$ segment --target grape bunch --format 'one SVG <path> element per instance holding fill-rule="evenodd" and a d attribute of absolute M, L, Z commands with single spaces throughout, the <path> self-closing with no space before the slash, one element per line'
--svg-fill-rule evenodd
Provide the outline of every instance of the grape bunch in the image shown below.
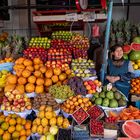
<path fill-rule="evenodd" d="M 51 93 L 55 98 L 60 99 L 66 99 L 74 95 L 74 92 L 71 90 L 70 86 L 66 85 L 54 85 L 49 88 L 49 93 Z"/>

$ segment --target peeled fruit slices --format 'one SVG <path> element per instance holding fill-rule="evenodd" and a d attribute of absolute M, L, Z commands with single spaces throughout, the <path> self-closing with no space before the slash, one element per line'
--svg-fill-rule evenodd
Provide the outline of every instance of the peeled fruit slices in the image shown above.
<path fill-rule="evenodd" d="M 128 137 L 136 140 L 140 140 L 140 131 L 139 133 L 140 129 L 140 125 L 137 123 L 133 121 L 126 121 L 123 125 L 122 130 L 123 128 L 123 131 Z"/>

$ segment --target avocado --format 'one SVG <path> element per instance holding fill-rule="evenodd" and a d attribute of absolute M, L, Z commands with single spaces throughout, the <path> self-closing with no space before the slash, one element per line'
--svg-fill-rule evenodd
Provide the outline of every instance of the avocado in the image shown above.
<path fill-rule="evenodd" d="M 127 101 L 122 99 L 121 99 L 118 101 L 119 107 L 124 106 L 128 105 L 127 104 Z"/>
<path fill-rule="evenodd" d="M 97 98 L 95 101 L 96 106 L 97 105 L 101 105 L 102 103 L 102 98 Z"/>
<path fill-rule="evenodd" d="M 112 90 L 114 93 L 115 91 L 116 93 L 117 89 L 116 87 L 112 87 L 111 91 Z"/>
<path fill-rule="evenodd" d="M 113 91 L 109 91 L 106 93 L 106 97 L 109 99 L 113 99 L 114 98 L 114 94 Z"/>
<path fill-rule="evenodd" d="M 117 100 L 113 99 L 111 99 L 109 105 L 109 107 L 113 108 L 117 108 L 118 106 L 118 104 Z"/>
<path fill-rule="evenodd" d="M 106 92 L 107 90 L 107 85 L 105 86 L 103 86 L 103 91 Z"/>
<path fill-rule="evenodd" d="M 99 98 L 99 93 L 97 91 L 94 95 L 95 98 Z"/>
<path fill-rule="evenodd" d="M 108 98 L 104 98 L 102 104 L 102 106 L 107 107 L 109 106 L 109 99 Z"/>
<path fill-rule="evenodd" d="M 102 92 L 98 95 L 102 98 L 105 98 L 105 92 Z"/>
<path fill-rule="evenodd" d="M 117 90 L 114 94 L 115 99 L 117 100 L 121 99 L 122 96 L 121 95 Z"/>
<path fill-rule="evenodd" d="M 126 98 L 123 94 L 121 98 L 121 99 L 126 100 Z"/>

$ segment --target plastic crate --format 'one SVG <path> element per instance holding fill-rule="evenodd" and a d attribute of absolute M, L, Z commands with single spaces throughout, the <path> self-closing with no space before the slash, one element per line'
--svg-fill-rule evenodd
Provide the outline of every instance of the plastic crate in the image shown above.
<path fill-rule="evenodd" d="M 0 71 L 3 70 L 12 71 L 14 63 L 4 63 L 0 64 Z"/>

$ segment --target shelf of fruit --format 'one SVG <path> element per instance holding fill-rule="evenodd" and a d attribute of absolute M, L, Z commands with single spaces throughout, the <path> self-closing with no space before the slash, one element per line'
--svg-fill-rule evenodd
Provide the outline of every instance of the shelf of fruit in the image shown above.
<path fill-rule="evenodd" d="M 73 96 L 71 97 L 61 104 L 61 109 L 66 117 L 72 116 L 71 115 L 72 113 L 78 109 L 80 108 L 78 107 L 82 107 L 86 112 L 92 105 L 92 104 L 90 100 L 88 99 L 90 98 L 83 97 L 80 95 L 76 95 L 78 96 Z"/>
<path fill-rule="evenodd" d="M 3 101 L 1 106 L 1 110 L 5 111 L 10 112 L 10 111 L 20 113 L 18 112 L 23 112 L 27 110 L 31 110 L 32 108 L 32 106 L 30 100 L 26 95 L 27 94 L 20 95 L 18 92 L 20 91 L 14 90 L 13 91 L 5 92 L 3 97 Z"/>
<path fill-rule="evenodd" d="M 83 78 L 92 77 L 96 77 L 96 73 L 95 66 L 94 62 L 92 60 L 88 60 L 79 58 L 80 59 L 73 59 L 71 65 L 71 67 L 73 71 L 74 74 L 75 72 L 75 75 Z"/>
<path fill-rule="evenodd" d="M 97 80 L 90 80 L 84 81 L 84 85 L 88 93 L 89 94 L 93 94 L 97 92 L 97 89 L 101 87 L 102 85 L 102 84 L 99 80 L 95 79 Z"/>
<path fill-rule="evenodd" d="M 37 47 L 47 49 L 51 47 L 51 40 L 46 37 L 32 37 L 29 42 L 28 45 L 29 43 L 29 47 L 33 48 L 31 47 Z"/>
<path fill-rule="evenodd" d="M 131 85 L 130 93 L 134 95 L 140 96 L 140 92 L 139 88 L 140 84 L 140 77 L 135 78 L 131 79 L 130 83 Z"/>
<path fill-rule="evenodd" d="M 57 61 L 46 61 L 46 64 L 45 64 L 47 68 L 58 68 L 62 69 L 62 71 L 66 70 L 70 70 L 71 72 L 69 65 L 67 63 L 63 63 L 59 60 L 55 60 Z"/>
<path fill-rule="evenodd" d="M 106 110 L 115 110 L 120 111 L 124 108 L 126 108 L 127 102 L 127 98 L 124 96 L 126 95 L 124 95 L 114 87 L 112 87 L 109 89 L 108 90 L 107 86 L 104 86 L 101 92 L 98 92 L 94 94 L 91 100 L 92 100 L 92 102 Z"/>
<path fill-rule="evenodd" d="M 121 111 L 120 112 L 112 111 L 106 111 L 106 113 L 108 117 L 112 117 L 116 118 L 117 121 L 120 122 L 128 120 L 135 120 L 140 121 L 140 109 L 137 108 L 130 105 L 129 107 L 125 108 Z"/>
<path fill-rule="evenodd" d="M 23 118 L 16 114 L 10 114 L 7 116 L 3 115 L 5 114 L 0 113 L 1 126 L 0 127 L 0 132 L 1 136 L 0 134 L 1 139 L 5 140 L 7 139 L 11 140 L 9 139 L 14 139 L 29 140 L 30 138 L 31 132 L 32 134 L 31 130 L 32 122 Z"/>
<path fill-rule="evenodd" d="M 41 136 L 42 135 L 48 134 L 46 133 L 49 132 L 54 135 L 56 135 L 58 132 L 58 128 L 63 128 L 65 129 L 69 127 L 70 125 L 70 124 L 69 120 L 61 116 L 55 115 L 57 114 L 53 111 L 52 107 L 48 106 L 44 107 L 46 106 L 40 106 L 39 111 L 37 114 L 37 118 L 33 121 L 32 130 L 31 130 L 33 134 L 37 133 Z"/>
<path fill-rule="evenodd" d="M 25 58 L 33 60 L 35 58 L 39 58 L 44 62 L 48 61 L 47 60 L 47 52 L 44 48 L 40 47 L 42 48 L 38 47 L 30 47 L 26 49 L 23 51 L 23 54 L 25 55 L 23 55 Z"/>
<path fill-rule="evenodd" d="M 50 61 L 59 60 L 63 63 L 69 63 L 67 64 L 71 63 L 72 57 L 71 51 L 70 53 L 67 49 L 58 49 L 50 48 L 47 53 L 48 60 Z"/>
<path fill-rule="evenodd" d="M 0 70 L 0 88 L 3 88 L 4 87 L 6 83 L 6 79 L 7 77 L 10 73 L 10 72 L 6 70 L 2 70 L 1 72 Z"/>

